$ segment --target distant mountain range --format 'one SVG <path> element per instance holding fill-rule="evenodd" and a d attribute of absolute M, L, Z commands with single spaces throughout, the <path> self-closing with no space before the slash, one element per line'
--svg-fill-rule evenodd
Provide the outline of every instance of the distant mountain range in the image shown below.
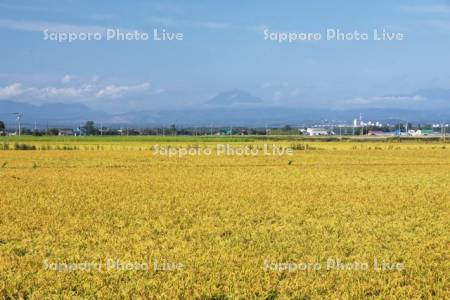
<path fill-rule="evenodd" d="M 361 111 L 365 120 L 382 121 L 437 122 L 450 120 L 450 110 L 448 109 L 450 101 L 450 90 L 444 89 L 421 89 L 411 95 L 424 97 L 426 101 L 420 104 L 422 109 L 412 106 L 404 109 L 394 108 L 368 108 L 340 109 L 300 108 L 262 105 L 263 100 L 244 91 L 236 90 L 220 93 L 204 104 L 197 107 L 178 109 L 168 109 L 148 110 L 125 112 L 121 114 L 111 114 L 94 110 L 83 104 L 66 104 L 62 103 L 46 104 L 38 106 L 21 102 L 7 101 L 0 101 L 0 120 L 3 120 L 13 126 L 16 116 L 12 114 L 18 112 L 23 113 L 23 124 L 31 126 L 35 121 L 41 125 L 48 123 L 52 126 L 67 126 L 72 127 L 90 120 L 97 122 L 102 122 L 106 125 L 147 126 L 157 126 L 174 124 L 186 126 L 192 125 L 205 126 L 226 126 L 230 125 L 239 126 L 253 126 L 300 125 L 321 122 L 350 122 L 358 117 Z"/>
<path fill-rule="evenodd" d="M 212 125 L 216 126 L 227 125 L 258 126 L 280 126 L 288 124 L 293 125 L 299 125 L 316 123 L 320 122 L 327 123 L 345 122 L 350 123 L 362 113 L 365 120 L 388 122 L 404 121 L 413 122 L 439 122 L 443 120 L 450 120 L 450 112 L 397 109 L 369 109 L 339 110 L 303 108 L 265 107 L 257 108 L 241 108 L 237 109 L 229 108 L 214 108 L 171 110 L 154 112 L 148 112 L 130 113 L 122 115 L 123 119 L 135 124 L 190 124 L 208 126 Z"/>
<path fill-rule="evenodd" d="M 0 119 L 10 123 L 15 122 L 16 117 L 14 113 L 23 113 L 23 120 L 24 124 L 38 122 L 42 124 L 47 122 L 55 126 L 59 126 L 69 124 L 73 125 L 74 123 L 80 124 L 88 120 L 94 119 L 97 120 L 110 117 L 108 114 L 90 109 L 90 108 L 82 104 L 66 104 L 62 103 L 46 104 L 38 106 L 22 102 L 6 101 L 0 101 Z"/>
<path fill-rule="evenodd" d="M 77 104 L 67 104 L 61 103 L 45 104 L 38 106 L 22 102 L 4 101 L 0 101 L 0 114 L 2 117 L 6 114 L 10 113 L 21 112 L 25 115 L 33 116 L 33 118 L 53 120 L 66 120 L 70 121 L 83 120 L 87 118 L 107 116 L 107 114 L 92 110 L 85 105 L 76 103 Z"/>
<path fill-rule="evenodd" d="M 426 89 L 420 89 L 418 90 L 413 94 L 422 96 L 431 101 L 445 101 L 450 102 L 450 89 L 438 88 L 430 88 Z"/>
<path fill-rule="evenodd" d="M 226 106 L 240 104 L 258 104 L 264 102 L 258 97 L 254 96 L 247 92 L 240 90 L 236 89 L 234 90 L 220 93 L 205 103 L 215 105 Z"/>

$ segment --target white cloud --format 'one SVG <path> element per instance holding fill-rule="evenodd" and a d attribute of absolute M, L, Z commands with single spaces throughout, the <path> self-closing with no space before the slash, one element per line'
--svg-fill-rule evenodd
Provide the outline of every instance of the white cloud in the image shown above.
<path fill-rule="evenodd" d="M 197 25 L 197 26 L 202 28 L 211 29 L 227 29 L 233 27 L 231 24 L 227 23 L 209 22 L 200 22 L 195 24 Z"/>
<path fill-rule="evenodd" d="M 25 93 L 25 91 L 22 87 L 22 84 L 18 83 L 15 83 L 8 86 L 1 88 L 0 89 L 0 99 L 7 99 L 19 96 Z"/>
<path fill-rule="evenodd" d="M 56 101 L 67 102 L 79 102 L 94 101 L 98 99 L 108 98 L 113 99 L 120 98 L 131 94 L 136 95 L 140 94 L 153 95 L 158 95 L 167 91 L 161 88 L 153 90 L 150 89 L 151 85 L 149 82 L 133 85 L 100 85 L 92 81 L 89 83 L 73 86 L 68 86 L 72 81 L 70 75 L 64 76 L 62 81 L 63 86 L 33 87 L 24 87 L 22 83 L 15 83 L 4 87 L 0 87 L 0 99 L 11 99 L 13 98 L 18 101 L 27 101 L 31 100 L 35 102 L 39 102 L 44 103 Z"/>
<path fill-rule="evenodd" d="M 150 16 L 148 20 L 152 23 L 163 26 L 181 26 L 183 27 L 188 26 L 192 26 L 196 25 L 196 24 L 188 20 L 180 18 L 175 18 L 164 16 Z"/>
<path fill-rule="evenodd" d="M 67 87 L 63 88 L 53 87 L 47 87 L 39 89 L 40 88 L 32 88 L 32 95 L 40 99 L 54 99 L 71 100 L 69 99 L 76 100 L 84 100 L 79 98 L 89 97 L 89 94 L 93 92 L 93 87 L 89 85 L 83 85 L 79 87 Z"/>
<path fill-rule="evenodd" d="M 434 14 L 441 14 L 450 13 L 450 6 L 442 4 L 431 4 L 429 5 L 414 5 L 402 6 L 402 10 L 406 12 L 413 13 Z"/>
<path fill-rule="evenodd" d="M 190 26 L 204 29 L 215 30 L 238 29 L 242 30 L 255 31 L 263 33 L 263 32 L 268 26 L 263 24 L 255 25 L 238 25 L 226 22 L 206 21 L 198 21 L 194 22 L 194 21 L 181 18 L 174 18 L 163 16 L 151 16 L 149 19 L 150 22 L 165 26 L 169 26 L 173 25 L 178 26 Z"/>
<path fill-rule="evenodd" d="M 154 23 L 166 26 L 173 25 L 175 25 L 177 22 L 173 19 L 165 17 L 161 17 L 153 16 L 151 18 L 150 16 L 150 21 Z"/>
<path fill-rule="evenodd" d="M 251 31 L 255 31 L 262 34 L 264 30 L 268 28 L 268 26 L 263 24 L 257 25 L 238 25 L 229 23 L 221 22 L 199 22 L 192 24 L 195 26 L 202 28 L 216 30 L 235 29 Z"/>
<path fill-rule="evenodd" d="M 287 88 L 291 85 L 287 82 L 282 82 L 276 83 L 268 81 L 261 84 L 261 88 L 281 88 L 279 89 L 285 88 Z"/>
<path fill-rule="evenodd" d="M 91 14 L 91 19 L 98 21 L 108 21 L 112 20 L 116 18 L 114 15 L 110 14 L 93 14 L 92 16 Z"/>
<path fill-rule="evenodd" d="M 184 9 L 180 6 L 172 3 L 173 4 L 167 2 L 161 3 L 154 3 L 152 6 L 153 9 L 165 14 L 184 15 L 185 13 Z"/>
<path fill-rule="evenodd" d="M 53 5 L 42 5 L 42 3 L 38 3 L 37 2 L 33 3 L 28 3 L 28 5 L 25 5 L 21 3 L 13 3 L 15 4 L 10 3 L 6 4 L 7 3 L 0 3 L 0 7 L 4 9 L 19 11 L 27 10 L 34 11 L 43 11 L 48 13 L 49 11 L 56 12 L 62 12 L 62 10 L 58 8 L 57 8 Z M 33 4 L 37 4 L 34 7 Z"/>
<path fill-rule="evenodd" d="M 163 94 L 163 93 L 167 92 L 167 90 L 163 88 L 159 88 L 152 92 L 152 94 L 157 95 Z"/>
<path fill-rule="evenodd" d="M 344 103 L 351 105 L 401 105 L 414 104 L 421 103 L 427 99 L 419 95 L 412 95 L 410 96 L 386 96 L 364 97 L 359 97 L 348 100 Z"/>
<path fill-rule="evenodd" d="M 63 84 L 67 84 L 71 82 L 73 78 L 68 74 L 66 74 L 61 80 L 61 81 Z"/>
<path fill-rule="evenodd" d="M 88 85 L 84 85 L 80 87 L 42 87 L 44 88 L 32 87 L 24 88 L 21 83 L 17 83 L 1 88 L 0 89 L 0 99 L 5 99 L 21 97 L 23 98 L 25 97 L 29 99 L 35 100 L 36 99 L 41 100 L 58 99 L 56 100 L 78 99 L 83 96 L 87 96 L 92 90 L 92 87 Z"/>
<path fill-rule="evenodd" d="M 113 98 L 117 98 L 121 97 L 125 94 L 132 93 L 139 93 L 147 91 L 150 87 L 150 83 L 147 82 L 137 85 L 126 86 L 126 85 L 119 86 L 115 85 L 109 85 L 103 88 L 96 93 L 96 97 L 99 98 L 106 97 Z"/>
<path fill-rule="evenodd" d="M 252 31 L 255 31 L 262 34 L 264 33 L 264 31 L 269 29 L 269 26 L 268 26 L 264 24 L 258 24 L 260 25 L 253 26 L 249 26 L 245 29 Z"/>
<path fill-rule="evenodd" d="M 74 33 L 87 32 L 98 33 L 96 32 L 104 33 L 106 30 L 106 28 L 98 26 L 84 26 L 58 23 L 38 21 L 17 20 L 5 19 L 0 19 L 0 28 L 4 28 L 16 30 L 28 31 L 41 32 L 48 29 L 53 32 L 59 32 L 64 33 L 72 32 Z"/>

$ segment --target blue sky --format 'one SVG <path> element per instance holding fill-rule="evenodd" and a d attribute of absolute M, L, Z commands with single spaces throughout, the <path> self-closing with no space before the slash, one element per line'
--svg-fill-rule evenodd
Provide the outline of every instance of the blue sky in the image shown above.
<path fill-rule="evenodd" d="M 450 1 L 284 1 L 280 3 L 276 1 L 129 1 L 125 2 L 73 0 L 0 1 L 0 99 L 26 102 L 36 104 L 56 102 L 72 103 L 81 102 L 98 109 L 117 112 L 140 109 L 199 106 L 220 92 L 236 89 L 244 90 L 263 99 L 265 105 L 304 107 L 342 107 L 360 105 L 383 107 L 405 106 L 412 101 L 422 101 L 413 94 L 419 88 L 450 88 Z M 86 32 L 102 30 L 106 28 L 153 33 L 154 29 L 184 33 L 184 41 L 80 41 L 61 43 L 43 40 L 45 28 L 55 32 Z M 373 29 L 385 29 L 391 32 L 402 32 L 405 36 L 404 41 L 309 41 L 286 43 L 264 40 L 263 30 L 274 32 L 325 32 L 328 28 L 372 33 Z"/>

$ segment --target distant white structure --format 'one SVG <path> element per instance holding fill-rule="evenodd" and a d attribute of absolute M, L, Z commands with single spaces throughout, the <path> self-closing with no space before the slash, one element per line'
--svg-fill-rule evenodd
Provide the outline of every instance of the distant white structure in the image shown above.
<path fill-rule="evenodd" d="M 419 136 L 421 135 L 420 130 L 408 130 L 408 135 L 411 136 Z"/>
<path fill-rule="evenodd" d="M 330 134 L 328 131 L 323 128 L 307 128 L 306 133 L 311 136 L 326 136 Z"/>
<path fill-rule="evenodd" d="M 429 129 L 419 129 L 417 130 L 408 130 L 408 131 L 407 135 L 412 136 L 418 137 L 425 136 L 434 136 L 436 137 L 441 135 L 439 133 Z"/>

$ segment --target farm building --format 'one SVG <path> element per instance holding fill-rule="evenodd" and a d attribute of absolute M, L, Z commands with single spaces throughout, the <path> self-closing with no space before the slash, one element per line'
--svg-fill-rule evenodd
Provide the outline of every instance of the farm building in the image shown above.
<path fill-rule="evenodd" d="M 329 135 L 329 132 L 323 128 L 308 128 L 306 131 L 308 135 L 313 136 L 325 136 Z"/>
<path fill-rule="evenodd" d="M 376 131 L 370 130 L 368 133 L 368 135 L 383 135 L 386 134 L 382 131 Z"/>
<path fill-rule="evenodd" d="M 418 135 L 425 136 L 432 135 L 434 134 L 433 130 L 423 129 L 419 130 L 417 130 L 416 133 Z"/>
<path fill-rule="evenodd" d="M 63 129 L 59 131 L 58 135 L 61 136 L 72 136 L 74 135 L 74 131 L 71 129 Z"/>
<path fill-rule="evenodd" d="M 387 132 L 374 130 L 370 130 L 368 133 L 369 136 L 393 136 L 397 134 L 394 132 Z"/>

